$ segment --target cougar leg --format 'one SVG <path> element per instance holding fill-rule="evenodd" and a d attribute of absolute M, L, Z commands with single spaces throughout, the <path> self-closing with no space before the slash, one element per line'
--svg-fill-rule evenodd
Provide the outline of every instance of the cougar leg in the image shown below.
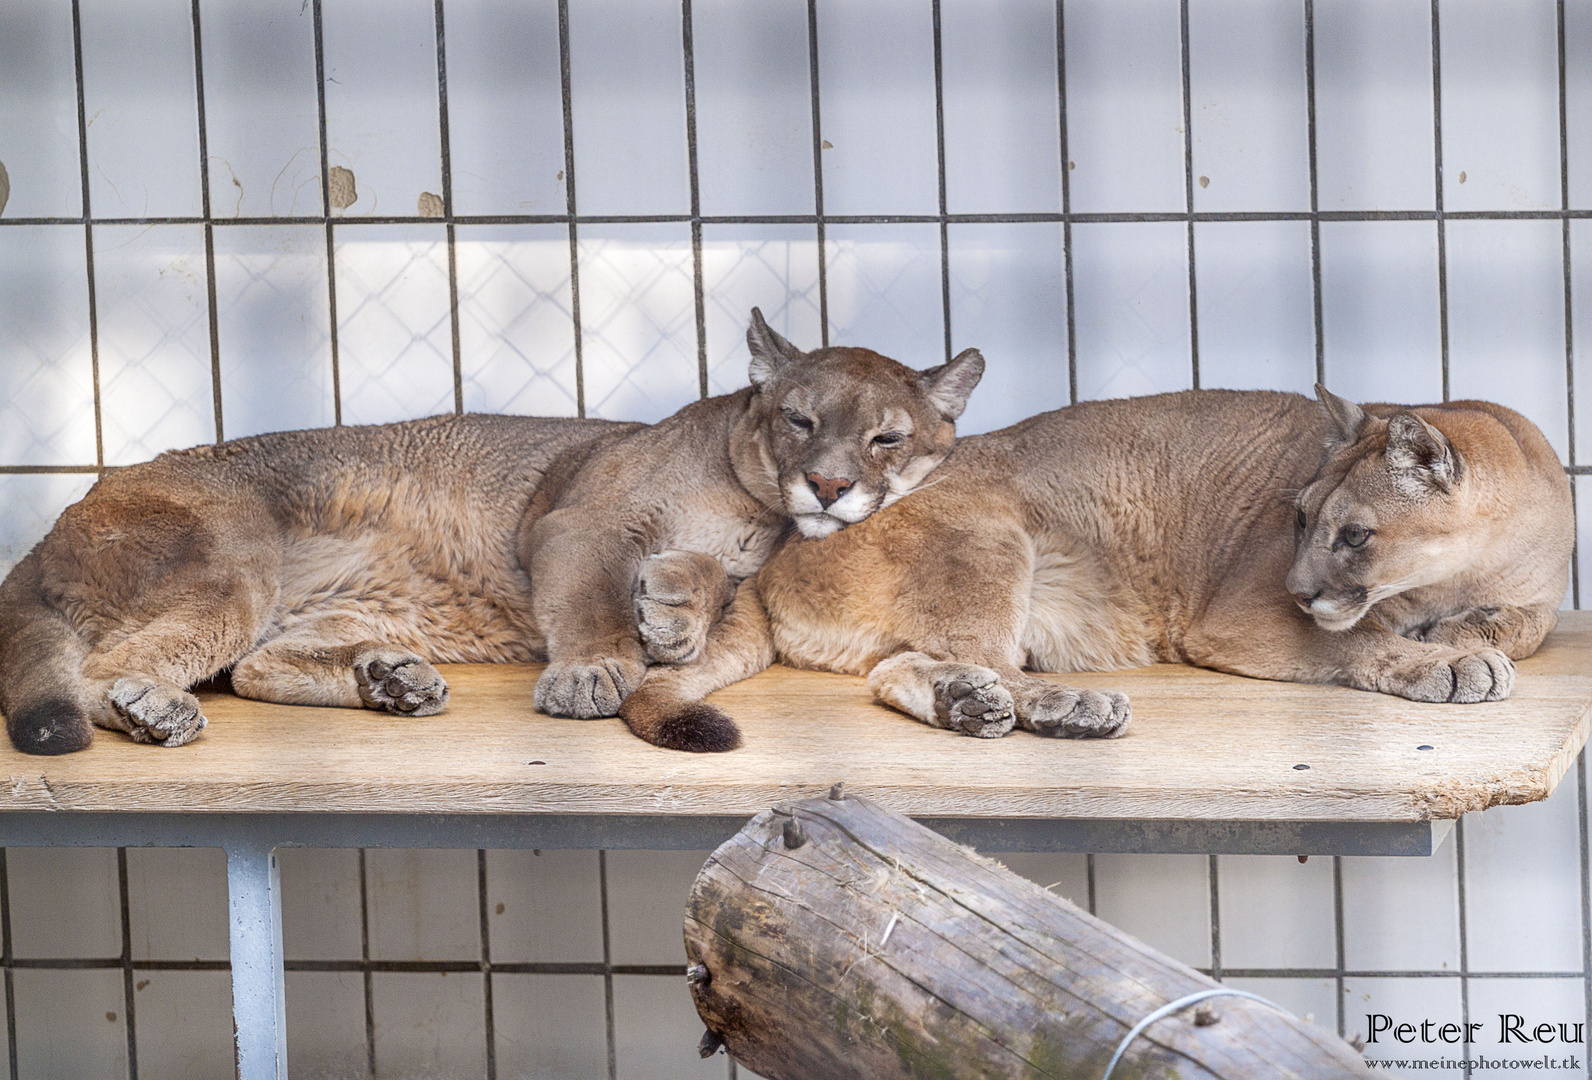
<path fill-rule="evenodd" d="M 922 652 L 902 652 L 877 664 L 868 675 L 868 686 L 878 699 L 930 725 L 982 738 L 996 738 L 1008 733 L 1014 722 L 1012 694 L 1002 684 L 1001 675 L 988 667 L 953 661 L 940 661 Z"/>
<path fill-rule="evenodd" d="M 138 630 L 105 647 L 93 647 L 83 661 L 82 672 L 89 688 L 88 717 L 97 726 L 127 732 L 137 741 L 175 747 L 194 740 L 208 723 L 195 697 L 185 688 L 222 670 L 249 648 L 260 629 L 253 605 L 245 598 L 211 607 L 195 604 L 168 611 Z"/>
<path fill-rule="evenodd" d="M 1115 738 L 1125 734 L 1131 717 L 1131 709 L 1126 695 L 1112 691 L 1098 691 L 1066 687 L 1013 669 L 1001 670 L 1001 677 L 1012 693 L 1017 718 L 1022 727 L 1043 736 L 1086 738 Z"/>
<path fill-rule="evenodd" d="M 430 663 L 406 647 L 368 638 L 368 629 L 349 618 L 331 617 L 310 622 L 267 641 L 239 660 L 232 672 L 232 687 L 241 696 L 274 703 L 376 709 L 409 716 L 433 715 L 444 710 L 450 693 L 446 683 Z"/>

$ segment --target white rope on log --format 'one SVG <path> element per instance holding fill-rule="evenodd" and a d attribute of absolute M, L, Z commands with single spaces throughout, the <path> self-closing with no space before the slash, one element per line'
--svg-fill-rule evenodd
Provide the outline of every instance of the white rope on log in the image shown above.
<path fill-rule="evenodd" d="M 1109 1080 L 1116 1066 L 1133 1040 L 1154 1022 L 1199 1001 L 1218 996 L 1235 996 L 1257 1001 L 1294 1019 L 1293 1015 L 1275 1003 L 1258 995 L 1237 989 L 1221 987 L 1202 991 L 1177 999 L 1162 1006 L 1140 1020 L 1122 1039 L 1103 1073 L 1102 1080 Z"/>

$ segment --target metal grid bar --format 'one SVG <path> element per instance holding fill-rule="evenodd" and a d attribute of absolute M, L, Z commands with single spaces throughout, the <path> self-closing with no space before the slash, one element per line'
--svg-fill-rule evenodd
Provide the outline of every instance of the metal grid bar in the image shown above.
<path fill-rule="evenodd" d="M 121 952 L 117 966 L 121 968 L 123 976 L 123 998 L 129 1080 L 138 1080 L 137 1040 L 136 1033 L 134 971 L 131 950 L 131 936 L 129 890 L 127 866 L 127 848 L 118 848 L 116 853 L 121 945 Z"/>
<path fill-rule="evenodd" d="M 495 969 L 491 958 L 488 889 L 488 871 L 486 851 L 479 848 L 476 852 L 477 860 L 477 887 L 481 956 L 479 968 L 483 976 L 484 1022 L 487 1080 L 497 1080 L 496 1039 L 493 1004 L 493 970 L 508 970 L 508 964 Z"/>
<path fill-rule="evenodd" d="M 808 21 L 809 69 L 811 100 L 811 119 L 814 179 L 814 221 L 816 233 L 821 337 L 821 347 L 830 346 L 827 286 L 827 251 L 824 204 L 820 83 L 819 50 L 819 35 L 817 17 L 817 0 L 808 0 L 807 11 Z"/>
<path fill-rule="evenodd" d="M 216 275 L 209 170 L 208 138 L 205 105 L 200 0 L 192 0 L 191 6 L 200 185 L 206 272 L 206 293 L 215 437 L 217 445 L 225 441 L 222 404 L 221 358 L 218 325 Z"/>
<path fill-rule="evenodd" d="M 360 918 L 361 964 L 365 1028 L 365 1043 L 368 1071 L 373 1078 L 377 1075 L 377 1064 L 374 1032 L 375 1026 L 373 996 L 373 969 L 370 954 L 369 893 L 366 849 L 360 848 L 357 853 L 357 860 Z"/>
<path fill-rule="evenodd" d="M 1191 387 L 1200 388 L 1200 379 L 1195 231 L 1194 176 L 1192 156 L 1191 50 L 1190 39 L 1189 0 L 1179 0 L 1180 31 L 1182 128 L 1187 246 L 1188 298 L 1189 310 Z M 1176 215 L 1169 215 L 1169 220 L 1176 220 Z"/>
<path fill-rule="evenodd" d="M 705 319 L 705 298 L 702 247 L 702 222 L 700 196 L 695 78 L 694 33 L 691 0 L 682 0 L 682 46 L 684 73 L 686 128 L 691 214 L 691 234 L 693 269 L 693 292 L 700 398 L 709 397 L 709 379 Z"/>
<path fill-rule="evenodd" d="M 1071 193 L 1070 174 L 1073 169 L 1069 148 L 1066 73 L 1065 0 L 1056 0 L 1057 67 L 1060 169 L 1062 209 L 1064 289 L 1065 293 L 1069 405 L 1078 402 L 1077 362 Z M 1091 892 L 1091 913 L 1093 909 L 1093 877 L 1091 856 L 1090 870 Z"/>
<path fill-rule="evenodd" d="M 568 15 L 568 0 L 558 0 L 558 15 L 560 54 L 560 78 L 564 144 L 564 177 L 566 193 L 566 215 L 569 243 L 571 303 L 576 382 L 577 416 L 586 416 L 579 279 L 579 259 L 573 125 L 573 104 L 571 82 L 571 56 Z"/>
<path fill-rule="evenodd" d="M 87 300 L 90 346 L 96 457 L 97 466 L 104 467 L 104 448 L 98 334 L 97 289 L 95 269 L 93 231 L 89 221 L 92 210 L 87 139 L 87 126 L 82 51 L 80 0 L 71 0 L 75 88 L 79 150 L 80 184 L 87 284 Z"/>
<path fill-rule="evenodd" d="M 342 426 L 342 407 L 340 377 L 339 342 L 336 289 L 335 238 L 330 206 L 329 163 L 325 85 L 326 81 L 323 36 L 322 0 L 311 0 L 315 68 L 317 79 L 317 124 L 322 212 L 320 222 L 325 234 L 329 344 L 333 391 L 334 425 Z"/>
<path fill-rule="evenodd" d="M 1469 1021 L 1470 1012 L 1469 985 L 1470 980 L 1469 961 L 1466 882 L 1465 837 L 1464 823 L 1462 819 L 1455 825 L 1455 862 L 1459 947 L 1459 975 L 1462 1030 L 1465 1036 L 1462 1043 L 1467 1063 L 1464 1067 L 1465 1076 L 1470 1077 L 1471 1069 L 1468 1063 L 1471 1047 Z"/>
<path fill-rule="evenodd" d="M 1439 0 L 1431 0 L 1431 32 L 1434 161 L 1434 216 L 1437 226 L 1438 289 L 1439 297 L 1439 325 L 1442 401 L 1450 401 L 1449 335 L 1446 234 L 1444 192 L 1441 87 L 1441 54 Z"/>
<path fill-rule="evenodd" d="M 1440 212 L 1431 210 L 1234 211 L 1157 212 L 998 212 L 927 214 L 791 214 L 735 215 L 647 214 L 628 215 L 528 214 L 458 214 L 442 217 L 411 215 L 367 215 L 333 218 L 337 227 L 404 224 L 433 225 L 450 222 L 463 225 L 566 224 L 688 224 L 697 219 L 707 225 L 762 224 L 899 224 L 1056 223 L 1060 224 L 1278 222 L 1459 221 L 1592 220 L 1592 209 L 1545 209 L 1541 210 L 1484 210 Z M 322 224 L 322 217 L 276 216 L 205 219 L 201 216 L 0 218 L 0 227 L 50 225 L 189 225 L 237 226 Z"/>
<path fill-rule="evenodd" d="M 19 1080 L 14 978 L 13 969 L 14 951 L 11 924 L 8 854 L 4 849 L 0 849 L 0 965 L 4 965 L 4 986 L 9 1075 L 10 1080 Z"/>
<path fill-rule="evenodd" d="M 1312 295 L 1315 351 L 1315 377 L 1318 384 L 1325 384 L 1326 380 L 1320 237 L 1315 60 L 1315 21 L 1313 0 L 1304 0 L 1305 60 L 1309 194 L 1311 219 L 1310 231 Z"/>
<path fill-rule="evenodd" d="M 462 364 L 460 338 L 456 243 L 451 168 L 451 146 L 448 103 L 444 9 L 444 0 L 434 0 L 434 15 L 438 88 L 439 136 L 443 212 L 446 232 L 451 352 L 455 414 L 463 414 Z"/>
<path fill-rule="evenodd" d="M 598 857 L 602 951 L 602 969 L 605 1017 L 605 1030 L 608 1080 L 617 1080 L 617 1065 L 613 976 L 607 862 L 607 851 L 600 851 Z"/>
<path fill-rule="evenodd" d="M 940 274 L 945 362 L 949 362 L 953 355 L 949 244 L 948 239 L 945 126 L 944 119 L 942 14 L 940 0 L 932 0 L 931 7 L 933 51 L 936 146 L 937 203 L 939 218 Z"/>

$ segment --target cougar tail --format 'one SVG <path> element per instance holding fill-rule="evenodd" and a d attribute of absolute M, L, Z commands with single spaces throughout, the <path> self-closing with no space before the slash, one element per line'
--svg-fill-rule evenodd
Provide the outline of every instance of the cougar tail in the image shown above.
<path fill-rule="evenodd" d="M 0 587 L 0 712 L 4 713 L 8 733 L 16 748 L 25 753 L 53 756 L 85 749 L 92 740 L 92 726 L 80 700 L 83 688 L 80 668 L 88 647 L 60 613 L 50 607 L 44 595 L 37 549 L 16 566 Z"/>
<path fill-rule="evenodd" d="M 725 615 L 710 631 L 700 659 L 685 665 L 661 665 L 650 668 L 640 687 L 621 704 L 620 714 L 634 734 L 647 742 L 664 748 L 701 753 L 722 752 L 738 748 L 742 743 L 739 727 L 725 712 L 701 699 L 716 690 L 756 674 L 774 663 L 774 651 L 767 619 L 753 579 L 744 580 Z"/>

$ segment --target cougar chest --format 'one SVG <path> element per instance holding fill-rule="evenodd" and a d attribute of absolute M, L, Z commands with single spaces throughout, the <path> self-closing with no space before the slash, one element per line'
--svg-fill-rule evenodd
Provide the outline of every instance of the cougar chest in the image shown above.
<path fill-rule="evenodd" d="M 741 579 L 755 574 L 769 555 L 782 529 L 784 519 L 776 512 L 745 498 L 730 506 L 707 507 L 699 505 L 686 509 L 677 517 L 666 547 L 707 554 L 718 560 L 731 578 Z"/>

